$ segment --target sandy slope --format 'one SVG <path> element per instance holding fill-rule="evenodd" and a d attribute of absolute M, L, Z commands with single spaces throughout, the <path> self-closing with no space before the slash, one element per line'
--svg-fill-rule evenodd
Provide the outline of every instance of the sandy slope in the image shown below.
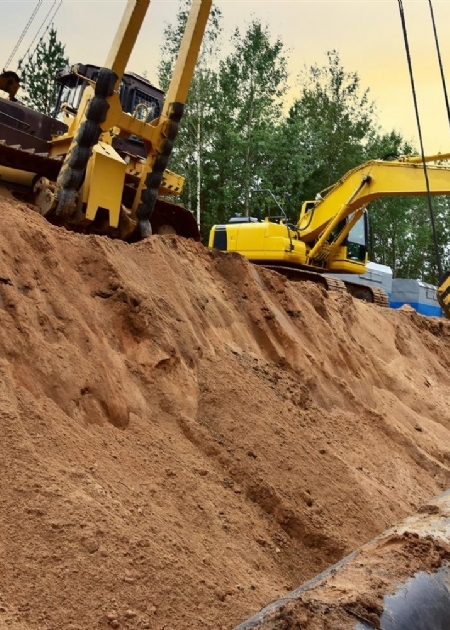
<path fill-rule="evenodd" d="M 135 245 L 72 234 L 52 226 L 22 205 L 0 204 L 0 588 L 0 627 L 15 630 L 84 630 L 88 628 L 229 629 L 380 532 L 450 485 L 450 412 L 447 405 L 450 380 L 450 322 L 422 318 L 411 311 L 394 312 L 353 301 L 349 296 L 327 295 L 313 285 L 290 283 L 271 272 L 256 269 L 238 256 L 209 252 L 200 245 L 169 237 L 156 237 Z"/>

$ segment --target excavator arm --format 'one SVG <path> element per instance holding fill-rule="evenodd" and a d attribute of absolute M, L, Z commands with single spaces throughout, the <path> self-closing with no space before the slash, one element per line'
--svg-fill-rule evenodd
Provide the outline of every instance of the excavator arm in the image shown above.
<path fill-rule="evenodd" d="M 428 194 L 422 160 L 416 157 L 406 158 L 390 162 L 382 161 L 372 161 L 360 166 L 349 172 L 314 203 L 308 202 L 304 205 L 297 225 L 301 240 L 310 244 L 309 259 L 313 261 L 325 261 L 331 259 L 353 227 L 365 211 L 367 204 L 376 199 L 388 196 L 415 196 Z M 432 195 L 450 194 L 450 170 L 449 166 L 427 165 L 429 190 Z M 426 162 L 446 159 L 450 155 L 440 155 L 427 157 Z M 345 225 L 339 229 L 345 219 Z"/>

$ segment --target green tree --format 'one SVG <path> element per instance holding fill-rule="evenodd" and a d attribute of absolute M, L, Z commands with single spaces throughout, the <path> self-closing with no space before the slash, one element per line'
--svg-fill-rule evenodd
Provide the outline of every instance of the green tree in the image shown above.
<path fill-rule="evenodd" d="M 205 153 L 209 145 L 214 123 L 214 112 L 212 104 L 212 96 L 215 92 L 216 76 L 214 69 L 221 31 L 221 10 L 217 7 L 212 7 L 192 82 L 190 88 L 185 110 L 180 129 L 171 158 L 170 168 L 182 174 L 186 178 L 181 200 L 185 206 L 196 214 L 199 224 L 202 218 L 203 194 L 203 166 L 205 159 Z M 177 13 L 176 24 L 165 26 L 164 40 L 159 67 L 159 82 L 162 88 L 167 91 L 189 14 L 190 0 L 181 0 L 181 6 Z"/>
<path fill-rule="evenodd" d="M 409 242 L 411 238 L 411 213 L 418 209 L 416 204 L 418 200 L 407 197 L 386 197 L 370 203 L 368 211 L 370 226 L 370 257 L 372 261 L 387 265 L 392 268 L 394 277 L 398 276 L 401 265 L 409 249 Z M 392 132 L 385 134 L 375 134 L 366 147 L 366 159 L 394 159 L 402 155 L 411 154 L 413 151 L 411 146 L 403 140 L 402 136 L 393 130 Z"/>
<path fill-rule="evenodd" d="M 273 188 L 272 164 L 277 150 L 275 143 L 275 130 L 282 117 L 282 98 L 286 90 L 287 71 L 282 42 L 278 39 L 272 43 L 269 31 L 257 20 L 253 20 L 243 34 L 238 28 L 233 35 L 231 43 L 234 50 L 220 65 L 217 84 L 217 92 L 214 105 L 216 122 L 211 150 L 207 154 L 208 163 L 205 167 L 205 180 L 207 184 L 207 196 L 211 222 L 224 221 L 237 212 L 249 215 L 253 187 L 258 184 L 263 188 Z"/>
<path fill-rule="evenodd" d="M 436 284 L 438 279 L 437 262 L 428 201 L 425 196 L 405 197 L 387 197 L 373 202 L 369 207 L 369 216 L 371 227 L 371 260 L 391 266 L 394 277 L 419 279 Z M 390 159 L 416 152 L 397 132 L 375 137 L 367 150 L 369 158 L 380 158 Z M 431 201 L 435 218 L 438 246 L 444 269 L 448 263 L 448 244 L 450 240 L 450 222 L 449 203 L 446 196 L 440 197 L 433 196 Z"/>
<path fill-rule="evenodd" d="M 57 71 L 70 63 L 65 53 L 65 47 L 58 39 L 56 30 L 52 25 L 47 34 L 40 40 L 31 56 L 27 59 L 19 60 L 18 68 L 22 81 L 22 94 L 21 99 L 25 104 L 39 112 L 49 115 L 53 113 L 58 88 L 55 79 Z"/>
<path fill-rule="evenodd" d="M 282 158 L 286 162 L 278 167 L 286 172 L 290 197 L 297 207 L 305 200 L 314 198 L 317 193 L 334 183 L 347 171 L 365 161 L 367 154 L 367 147 L 377 130 L 375 106 L 369 99 L 369 90 L 362 90 L 360 79 L 356 72 L 348 72 L 343 68 L 337 51 L 328 51 L 327 56 L 327 64 L 323 66 L 314 65 L 304 71 L 301 76 L 301 95 L 294 101 L 281 131 L 280 145 L 290 146 L 290 151 L 283 153 Z"/>

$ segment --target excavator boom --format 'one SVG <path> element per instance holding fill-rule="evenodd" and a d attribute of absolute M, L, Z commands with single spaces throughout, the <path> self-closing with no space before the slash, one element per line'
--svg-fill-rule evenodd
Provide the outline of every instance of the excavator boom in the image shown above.
<path fill-rule="evenodd" d="M 329 258 L 346 237 L 357 220 L 362 216 L 368 203 L 376 199 L 388 196 L 415 196 L 427 194 L 426 180 L 422 163 L 405 161 L 371 161 L 349 172 L 327 192 L 326 196 L 313 204 L 304 205 L 298 222 L 301 238 L 304 242 L 314 244 L 308 255 L 313 260 L 325 252 Z M 446 166 L 427 165 L 429 192 L 433 195 L 444 195 L 450 193 L 450 168 Z M 330 238 L 336 229 L 343 220 L 347 220 L 345 227 L 334 239 Z"/>

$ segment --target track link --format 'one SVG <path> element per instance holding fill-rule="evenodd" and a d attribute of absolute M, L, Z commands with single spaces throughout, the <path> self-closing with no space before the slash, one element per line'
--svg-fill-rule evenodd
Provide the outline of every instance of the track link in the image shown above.
<path fill-rule="evenodd" d="M 329 291 L 333 291 L 343 293 L 349 293 L 356 298 L 385 308 L 389 308 L 389 299 L 387 293 L 382 289 L 366 285 L 362 285 L 355 283 L 346 282 L 331 275 L 318 273 L 310 270 L 279 265 L 261 264 L 260 266 L 285 276 L 288 280 L 296 282 L 309 281 L 319 284 Z"/>
<path fill-rule="evenodd" d="M 32 173 L 36 173 L 40 176 L 44 176 L 51 180 L 55 180 L 61 168 L 62 160 L 62 156 L 50 157 L 48 152 L 36 152 L 35 149 L 25 149 L 20 145 L 8 145 L 4 139 L 0 139 L 0 166 L 11 168 Z"/>

